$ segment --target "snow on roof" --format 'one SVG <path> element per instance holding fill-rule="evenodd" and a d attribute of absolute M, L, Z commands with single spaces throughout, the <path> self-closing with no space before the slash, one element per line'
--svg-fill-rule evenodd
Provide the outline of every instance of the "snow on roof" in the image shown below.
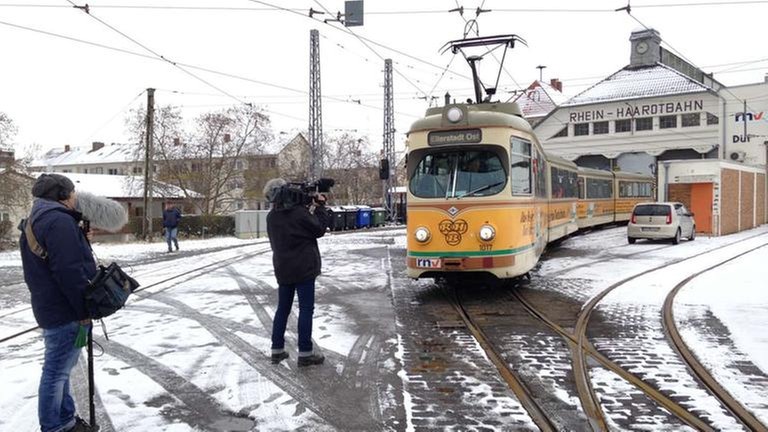
<path fill-rule="evenodd" d="M 536 80 L 524 93 L 522 93 L 514 100 L 518 105 L 524 117 L 528 118 L 544 116 L 567 100 L 568 98 L 548 83 Z"/>
<path fill-rule="evenodd" d="M 143 176 L 114 175 L 94 174 L 64 173 L 57 173 L 65 176 L 72 180 L 75 185 L 75 190 L 85 191 L 95 195 L 111 198 L 143 198 L 144 182 Z M 162 182 L 154 181 L 152 198 L 186 198 L 181 188 Z M 190 197 L 200 197 L 200 194 L 190 191 Z"/>
<path fill-rule="evenodd" d="M 692 79 L 661 63 L 657 63 L 656 65 L 638 68 L 632 68 L 626 67 L 608 77 L 562 104 L 562 106 L 571 106 L 628 99 L 700 92 L 711 90 L 710 88 Z"/>
<path fill-rule="evenodd" d="M 139 148 L 138 144 L 127 144 L 113 143 L 94 151 L 91 147 L 82 147 L 72 148 L 69 152 L 62 149 L 53 149 L 44 154 L 42 158 L 33 162 L 31 166 L 45 168 L 49 166 L 83 165 L 92 164 L 115 163 L 123 163 L 143 160 L 142 156 L 138 154 Z"/>

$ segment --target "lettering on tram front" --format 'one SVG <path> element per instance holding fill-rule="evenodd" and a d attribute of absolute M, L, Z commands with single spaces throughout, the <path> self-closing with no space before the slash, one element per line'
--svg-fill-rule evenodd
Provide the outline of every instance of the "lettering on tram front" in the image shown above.
<path fill-rule="evenodd" d="M 468 229 L 468 225 L 466 221 L 462 219 L 458 219 L 454 221 L 446 219 L 439 223 L 438 227 L 440 232 L 445 236 L 446 243 L 452 246 L 458 245 L 462 239 L 462 234 L 466 233 Z"/>

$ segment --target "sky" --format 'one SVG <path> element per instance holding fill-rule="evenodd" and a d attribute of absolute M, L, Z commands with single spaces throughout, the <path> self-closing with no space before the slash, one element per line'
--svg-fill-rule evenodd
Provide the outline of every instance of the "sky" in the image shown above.
<path fill-rule="evenodd" d="M 515 33 L 528 42 L 508 52 L 500 81 L 499 99 L 504 101 L 539 77 L 538 65 L 544 65 L 543 79 L 561 78 L 565 93 L 572 96 L 629 63 L 629 33 L 645 26 L 659 30 L 665 46 L 730 86 L 761 81 L 768 70 L 763 17 L 768 16 L 768 1 L 711 2 L 679 0 L 662 5 L 657 0 L 631 1 L 631 15 L 615 9 L 625 6 L 625 0 L 539 1 L 467 0 L 365 1 L 365 25 L 351 28 L 321 21 L 329 14 L 308 18 L 308 10 L 344 11 L 343 0 L 217 0 L 88 0 L 90 16 L 66 0 L 35 0 L 20 2 L 0 1 L 0 40 L 3 46 L 0 79 L 0 110 L 12 118 L 19 130 L 14 142 L 19 152 L 33 143 L 45 150 L 66 145 L 85 146 L 94 141 L 129 142 L 125 121 L 128 111 L 146 104 L 146 88 L 156 88 L 156 104 L 179 106 L 188 122 L 201 113 L 247 102 L 263 107 L 270 115 L 277 140 L 287 140 L 294 132 L 308 128 L 309 30 L 319 29 L 323 104 L 323 128 L 326 133 L 348 131 L 368 136 L 375 151 L 382 144 L 384 57 L 394 60 L 395 147 L 402 150 L 409 125 L 424 113 L 430 101 L 441 104 L 447 91 L 458 101 L 472 96 L 469 68 L 463 58 L 439 51 L 446 41 L 463 38 L 466 21 L 475 18 L 477 7 L 489 10 L 476 17 L 480 36 Z M 481 76 L 492 83 L 498 71 L 499 54 L 481 61 Z M 463 15 L 448 10 L 464 6 Z"/>

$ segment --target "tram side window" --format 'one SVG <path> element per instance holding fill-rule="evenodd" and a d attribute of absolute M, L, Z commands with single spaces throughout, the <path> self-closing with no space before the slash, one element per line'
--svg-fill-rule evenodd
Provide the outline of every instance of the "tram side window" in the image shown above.
<path fill-rule="evenodd" d="M 612 191 L 612 185 L 610 180 L 587 178 L 586 188 L 587 198 L 592 199 L 610 198 L 613 196 Z"/>
<path fill-rule="evenodd" d="M 584 199 L 585 197 L 585 193 L 584 189 L 585 187 L 584 182 L 584 178 L 582 177 L 578 177 L 578 198 L 580 199 Z"/>
<path fill-rule="evenodd" d="M 533 169 L 535 181 L 535 196 L 539 198 L 547 198 L 546 179 L 546 171 L 547 163 L 543 157 L 543 154 L 534 147 L 533 150 Z"/>
<path fill-rule="evenodd" d="M 531 146 L 530 142 L 513 137 L 512 136 L 510 150 L 510 165 L 511 187 L 513 195 L 530 195 L 532 191 L 532 179 Z"/>
<path fill-rule="evenodd" d="M 565 169 L 558 168 L 553 166 L 551 169 L 552 189 L 552 198 L 576 198 L 578 195 L 578 181 L 576 173 Z"/>
<path fill-rule="evenodd" d="M 651 184 L 646 182 L 635 182 L 619 181 L 619 196 L 623 198 L 630 197 L 651 197 Z"/>

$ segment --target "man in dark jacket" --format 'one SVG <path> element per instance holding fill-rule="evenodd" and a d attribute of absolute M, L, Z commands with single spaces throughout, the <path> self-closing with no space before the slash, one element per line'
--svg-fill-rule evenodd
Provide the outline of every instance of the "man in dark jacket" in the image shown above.
<path fill-rule="evenodd" d="M 314 307 L 315 279 L 321 272 L 321 258 L 316 239 L 324 235 L 330 221 L 330 216 L 324 206 L 325 197 L 321 195 L 314 197 L 312 205 L 308 207 L 299 203 L 285 201 L 279 191 L 287 185 L 283 179 L 271 179 L 264 188 L 265 197 L 274 205 L 267 216 L 267 230 L 273 254 L 273 264 L 278 286 L 278 305 L 273 322 L 272 337 L 272 362 L 276 364 L 289 356 L 284 347 L 285 343 L 284 334 L 295 294 L 298 295 L 299 305 L 298 328 L 298 366 L 322 364 L 325 356 L 314 352 L 312 340 L 312 324 Z"/>
<path fill-rule="evenodd" d="M 36 321 L 43 330 L 45 348 L 43 369 L 39 387 L 38 415 L 42 432 L 77 431 L 94 430 L 76 414 L 74 401 L 70 393 L 70 372 L 76 364 L 80 354 L 80 348 L 74 345 L 79 331 L 88 331 L 91 324 L 86 311 L 84 295 L 87 286 L 97 271 L 91 250 L 79 225 L 81 214 L 75 210 L 76 206 L 74 185 L 67 177 L 56 174 L 42 174 L 33 185 L 32 194 L 36 198 L 26 224 L 31 224 L 32 235 L 29 239 L 25 233 L 26 225 L 21 227 L 20 248 L 25 281 L 30 291 L 32 307 Z M 42 257 L 32 251 L 34 247 L 39 254 L 43 250 Z"/>
<path fill-rule="evenodd" d="M 170 203 L 165 206 L 163 214 L 163 226 L 165 231 L 165 235 L 168 247 L 168 252 L 172 252 L 172 241 L 175 246 L 175 248 L 178 252 L 179 248 L 177 237 L 178 229 L 178 225 L 181 218 L 181 212 Z"/>

